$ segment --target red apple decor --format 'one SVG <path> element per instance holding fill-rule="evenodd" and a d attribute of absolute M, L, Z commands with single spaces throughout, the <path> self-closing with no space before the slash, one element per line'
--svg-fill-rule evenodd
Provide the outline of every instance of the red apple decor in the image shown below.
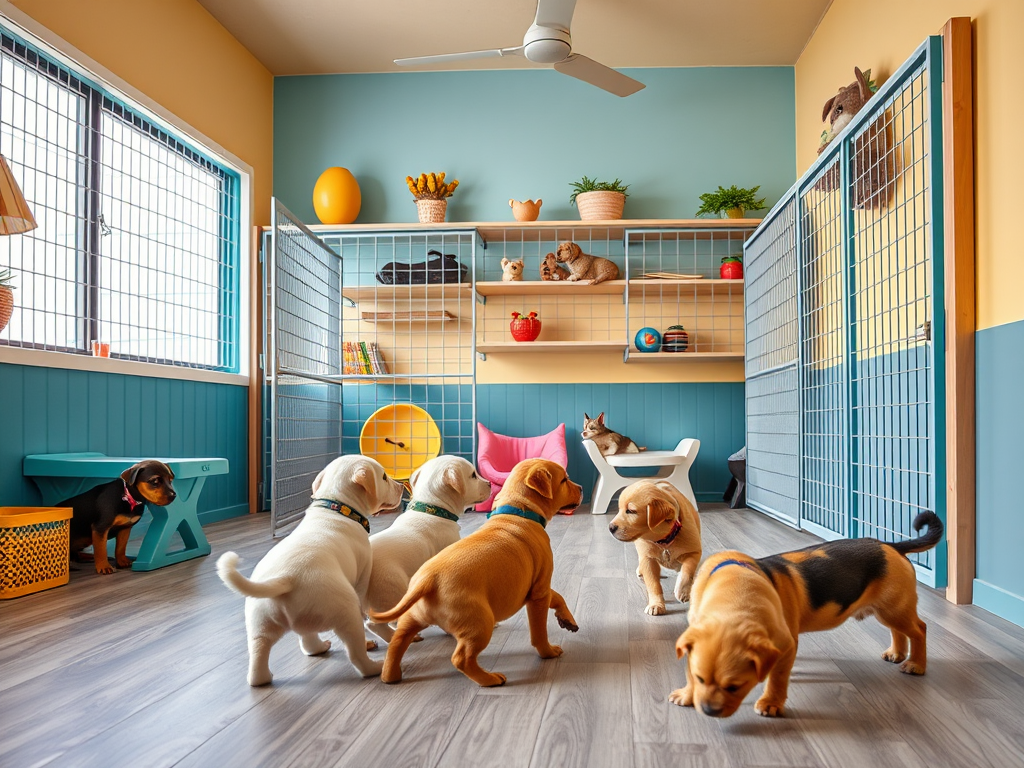
<path fill-rule="evenodd" d="M 743 279 L 743 274 L 742 255 L 727 256 L 722 258 L 722 263 L 720 269 L 720 275 L 722 279 Z"/>
<path fill-rule="evenodd" d="M 541 322 L 537 317 L 537 312 L 530 311 L 524 318 L 520 312 L 512 312 L 513 319 L 510 323 L 510 330 L 513 337 L 516 341 L 523 342 L 533 341 L 537 339 L 541 330 Z"/>

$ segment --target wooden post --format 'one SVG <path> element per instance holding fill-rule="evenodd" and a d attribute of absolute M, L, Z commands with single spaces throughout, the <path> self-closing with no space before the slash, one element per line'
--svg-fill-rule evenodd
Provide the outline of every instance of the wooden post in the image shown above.
<path fill-rule="evenodd" d="M 263 503 L 259 488 L 263 472 L 263 421 L 262 408 L 264 377 L 260 361 L 263 345 L 263 277 L 259 259 L 262 228 L 254 226 L 251 233 L 250 262 L 250 308 L 249 359 L 248 418 L 248 445 L 249 513 L 261 512 Z"/>
<path fill-rule="evenodd" d="M 976 504 L 975 439 L 975 236 L 972 26 L 969 17 L 951 18 L 943 27 L 943 128 L 945 305 L 947 326 L 946 377 L 948 584 L 946 594 L 948 600 L 959 605 L 972 602 L 975 571 L 975 508 Z"/>

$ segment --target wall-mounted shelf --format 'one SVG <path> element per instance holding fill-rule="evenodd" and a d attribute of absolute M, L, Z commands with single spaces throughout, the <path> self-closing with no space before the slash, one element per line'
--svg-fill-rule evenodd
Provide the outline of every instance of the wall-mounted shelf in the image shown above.
<path fill-rule="evenodd" d="M 511 341 L 507 342 L 497 342 L 479 343 L 476 348 L 478 353 L 485 355 L 495 353 L 596 353 L 607 352 L 620 353 L 624 350 L 624 346 L 621 342 L 609 341 L 545 341 L 523 342 Z"/>
<path fill-rule="evenodd" d="M 414 299 L 443 299 L 460 300 L 470 295 L 471 285 L 467 283 L 446 283 L 442 284 L 418 285 L 390 285 L 376 284 L 343 286 L 342 295 L 357 303 L 365 301 L 372 301 L 376 303 Z"/>
<path fill-rule="evenodd" d="M 629 294 L 632 298 L 661 293 L 662 295 L 669 294 L 695 293 L 699 295 L 713 294 L 719 292 L 725 293 L 735 291 L 742 294 L 745 282 L 741 279 L 645 279 L 631 278 L 629 282 Z"/>
<path fill-rule="evenodd" d="M 744 357 L 742 352 L 668 352 L 646 353 L 631 349 L 625 361 L 630 364 L 657 364 L 661 363 L 674 364 L 682 364 L 698 362 L 730 362 L 743 361 Z"/>
<path fill-rule="evenodd" d="M 597 295 L 622 295 L 626 285 L 626 280 L 610 280 L 593 286 L 587 283 L 560 281 L 545 281 L 477 282 L 476 287 L 477 293 L 482 296 L 538 295 L 570 295 L 574 296 Z"/>
<path fill-rule="evenodd" d="M 445 310 L 419 310 L 417 311 L 403 311 L 393 312 L 363 311 L 360 318 L 363 322 L 395 324 L 428 323 L 433 322 L 448 322 L 456 319 L 456 316 Z"/>

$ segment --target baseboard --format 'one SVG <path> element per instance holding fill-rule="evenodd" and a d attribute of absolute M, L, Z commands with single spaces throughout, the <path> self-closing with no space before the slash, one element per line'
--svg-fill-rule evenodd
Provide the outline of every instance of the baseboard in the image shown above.
<path fill-rule="evenodd" d="M 973 604 L 1018 625 L 1024 626 L 1024 598 L 1008 591 L 976 578 L 973 582 Z"/>

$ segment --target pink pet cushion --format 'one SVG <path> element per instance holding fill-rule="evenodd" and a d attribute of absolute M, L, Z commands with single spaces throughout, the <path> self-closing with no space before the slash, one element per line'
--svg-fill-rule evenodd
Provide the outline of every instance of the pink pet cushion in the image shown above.
<path fill-rule="evenodd" d="M 521 461 L 532 458 L 542 458 L 554 461 L 566 469 L 568 460 L 565 438 L 565 424 L 563 423 L 549 433 L 534 437 L 512 437 L 493 432 L 478 422 L 479 443 L 478 448 L 478 469 L 480 476 L 492 483 L 492 493 L 488 500 L 477 505 L 477 511 L 489 511 L 498 492 L 516 464 Z"/>

